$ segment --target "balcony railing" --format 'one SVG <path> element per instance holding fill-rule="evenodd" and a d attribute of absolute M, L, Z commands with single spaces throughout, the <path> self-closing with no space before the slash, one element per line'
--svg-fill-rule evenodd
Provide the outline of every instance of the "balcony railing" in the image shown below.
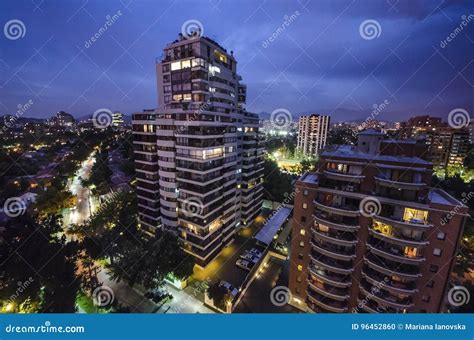
<path fill-rule="evenodd" d="M 331 221 L 329 218 L 326 218 L 320 214 L 316 214 L 314 215 L 313 216 L 315 221 L 324 225 L 331 228 L 343 231 L 354 231 L 360 228 L 360 226 L 358 225 L 349 225 L 337 222 L 334 220 Z"/>
<path fill-rule="evenodd" d="M 344 206 L 340 206 L 336 207 L 325 205 L 316 201 L 314 201 L 315 204 L 317 208 L 323 211 L 344 216 L 356 217 L 360 215 L 360 211 L 359 211 L 358 207 Z"/>
<path fill-rule="evenodd" d="M 388 276 L 381 275 L 375 271 L 369 269 L 371 268 L 366 268 L 362 273 L 362 277 L 364 277 L 366 281 L 373 285 L 379 286 L 382 282 L 383 284 L 380 288 L 388 290 L 396 294 L 414 294 L 417 290 L 414 281 L 410 281 L 410 283 L 402 283 L 394 281 Z"/>
<path fill-rule="evenodd" d="M 419 190 L 425 187 L 427 183 L 420 183 L 404 182 L 386 179 L 385 179 L 381 177 L 374 177 L 375 180 L 379 185 L 387 187 L 391 187 L 408 190 Z"/>
<path fill-rule="evenodd" d="M 327 245 L 320 244 L 316 242 L 311 241 L 311 244 L 314 250 L 319 253 L 333 258 L 348 261 L 352 260 L 355 256 L 354 252 L 343 250 L 333 245 Z"/>
<path fill-rule="evenodd" d="M 403 253 L 401 249 L 390 247 L 389 244 L 382 242 L 384 241 L 374 242 L 374 238 L 370 238 L 367 244 L 367 247 L 370 252 L 381 257 L 394 261 L 407 264 L 418 265 L 422 263 L 426 259 L 421 256 L 409 256 Z"/>
<path fill-rule="evenodd" d="M 389 217 L 386 217 L 377 215 L 372 218 L 377 221 L 390 225 L 394 227 L 403 228 L 409 228 L 419 230 L 426 230 L 431 227 L 433 226 L 433 225 L 425 221 L 421 221 L 417 222 L 411 221 L 409 222 L 393 216 Z"/>
<path fill-rule="evenodd" d="M 309 268 L 310 274 L 321 280 L 326 283 L 330 284 L 336 287 L 340 287 L 342 288 L 349 287 L 351 284 L 351 279 L 349 275 L 341 275 L 335 274 L 329 271 L 325 272 L 322 271 L 324 270 L 319 270 L 313 266 L 309 266 Z"/>
<path fill-rule="evenodd" d="M 414 270 L 403 267 L 395 263 L 391 264 L 386 264 L 378 260 L 377 260 L 375 256 L 369 254 L 364 257 L 365 263 L 371 268 L 379 272 L 390 276 L 395 275 L 403 279 L 411 280 L 415 280 L 422 276 L 418 270 Z"/>
<path fill-rule="evenodd" d="M 311 303 L 327 311 L 333 312 L 336 313 L 342 313 L 347 311 L 348 309 L 347 304 L 343 302 L 338 301 L 334 301 L 326 297 L 322 296 L 319 294 L 308 291 L 307 297 Z"/>
<path fill-rule="evenodd" d="M 348 299 L 349 295 L 347 289 L 333 288 L 335 287 L 328 286 L 315 282 L 311 280 L 307 280 L 309 287 L 309 289 L 311 289 L 320 294 L 331 298 L 340 301 L 344 301 Z"/>
<path fill-rule="evenodd" d="M 371 288 L 365 287 L 361 284 L 360 287 L 361 292 L 370 299 L 374 300 L 384 305 L 387 305 L 396 309 L 401 310 L 407 309 L 414 306 L 410 298 L 403 299 L 398 299 L 394 296 L 381 290 L 369 292 Z"/>
<path fill-rule="evenodd" d="M 346 174 L 338 172 L 326 170 L 325 169 L 324 173 L 326 177 L 331 179 L 345 181 L 355 183 L 360 183 L 365 177 L 365 175 Z"/>
<path fill-rule="evenodd" d="M 328 232 L 323 232 L 319 229 L 312 229 L 314 237 L 321 240 L 337 244 L 349 246 L 353 246 L 354 245 L 358 242 L 354 235 L 348 232 L 343 233 L 345 232 L 340 233 L 332 232 L 326 233 Z"/>
<path fill-rule="evenodd" d="M 387 241 L 387 242 L 403 246 L 412 246 L 416 247 L 425 246 L 429 244 L 429 242 L 428 241 L 418 240 L 409 239 L 400 233 L 396 233 L 391 235 L 381 233 L 371 228 L 369 230 L 369 234 L 381 240 Z"/>
<path fill-rule="evenodd" d="M 318 254 L 313 251 L 310 254 L 310 255 L 315 264 L 319 266 L 339 274 L 351 274 L 354 270 L 352 263 L 342 261 L 342 262 L 325 256 L 320 254 Z"/>

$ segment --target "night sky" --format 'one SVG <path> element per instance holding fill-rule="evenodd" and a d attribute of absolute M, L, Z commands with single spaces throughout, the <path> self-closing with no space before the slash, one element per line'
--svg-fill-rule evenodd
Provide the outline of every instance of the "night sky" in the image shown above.
<path fill-rule="evenodd" d="M 157 1 L 153 0 L 85 1 L 2 0 L 0 4 L 0 23 L 2 29 L 10 19 L 21 20 L 26 30 L 9 39 L 3 29 L 0 34 L 0 115 L 16 113 L 18 106 L 32 100 L 33 106 L 23 115 L 31 117 L 47 117 L 60 109 L 82 118 L 101 108 L 121 111 L 127 114 L 158 106 L 155 71 L 155 58 L 160 57 L 164 46 L 176 38 L 186 20 L 197 20 L 203 25 L 204 34 L 217 41 L 229 51 L 233 50 L 238 63 L 238 71 L 248 87 L 248 110 L 259 113 L 285 107 L 295 117 L 302 113 L 331 114 L 333 121 L 365 119 L 374 106 L 387 100 L 389 104 L 377 117 L 382 120 L 397 121 L 419 114 L 429 114 L 445 117 L 453 108 L 464 108 L 473 115 L 474 71 L 474 7 L 472 1 L 384 1 L 314 1 L 300 0 L 262 1 L 258 0 L 238 1 Z M 116 19 L 94 43 L 86 43 L 107 21 L 106 16 L 116 14 Z M 375 34 L 360 32 L 360 25 L 367 20 L 375 20 Z M 285 15 L 292 16 L 291 23 L 285 26 Z M 451 34 L 455 35 L 451 42 L 441 43 Z"/>

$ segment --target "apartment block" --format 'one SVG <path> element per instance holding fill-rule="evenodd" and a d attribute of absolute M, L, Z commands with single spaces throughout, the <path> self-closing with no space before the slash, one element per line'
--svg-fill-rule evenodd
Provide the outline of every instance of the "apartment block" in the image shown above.
<path fill-rule="evenodd" d="M 158 215 L 163 227 L 175 231 L 184 242 L 184 250 L 195 256 L 197 265 L 205 266 L 227 245 L 231 243 L 236 232 L 240 227 L 251 223 L 260 214 L 263 194 L 263 136 L 258 115 L 245 111 L 246 88 L 237 72 L 237 63 L 234 56 L 213 40 L 196 34 L 192 37 L 181 36 L 165 47 L 163 56 L 156 64 L 159 106 L 151 115 L 152 120 L 142 120 L 144 113 L 134 114 L 133 127 L 139 140 L 149 139 L 154 146 L 149 148 L 151 154 L 145 154 L 141 147 L 137 147 L 137 171 L 143 172 L 140 159 L 145 158 L 154 182 L 139 180 L 137 193 L 142 201 L 141 191 L 145 190 L 148 195 L 147 200 Z M 140 216 L 141 221 L 151 228 L 157 228 L 157 219 L 151 225 L 147 209 Z M 144 143 L 136 141 L 137 145 Z"/>
<path fill-rule="evenodd" d="M 294 305 L 308 312 L 325 313 L 393 313 L 422 312 L 435 313 L 443 310 L 450 275 L 469 210 L 465 205 L 442 190 L 430 187 L 433 164 L 418 157 L 419 151 L 409 144 L 402 144 L 397 147 L 384 139 L 382 134 L 375 131 L 367 131 L 359 134 L 358 146 L 340 146 L 326 149 L 321 153 L 316 172 L 306 174 L 297 182 L 293 223 L 289 287 L 292 293 Z"/>
<path fill-rule="evenodd" d="M 327 137 L 329 129 L 330 117 L 316 114 L 314 114 L 307 116 L 301 116 L 298 122 L 297 145 L 297 150 L 305 156 L 312 156 L 314 157 L 318 155 L 319 151 L 325 147 L 327 142 Z"/>

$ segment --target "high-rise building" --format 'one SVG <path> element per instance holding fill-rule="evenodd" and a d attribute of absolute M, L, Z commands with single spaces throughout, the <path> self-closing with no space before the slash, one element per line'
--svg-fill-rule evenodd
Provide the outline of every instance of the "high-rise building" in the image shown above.
<path fill-rule="evenodd" d="M 301 116 L 298 122 L 297 145 L 297 150 L 305 156 L 317 156 L 320 150 L 326 146 L 330 121 L 330 117 L 316 114 L 314 114 L 307 116 Z"/>
<path fill-rule="evenodd" d="M 358 147 L 346 145 L 327 149 L 321 153 L 316 173 L 307 173 L 296 183 L 296 194 L 294 207 L 289 287 L 292 293 L 294 305 L 304 310 L 318 312 L 398 313 L 411 312 L 439 312 L 443 310 L 444 298 L 465 222 L 468 217 L 468 207 L 442 190 L 429 187 L 432 174 L 432 164 L 418 157 L 420 151 L 415 142 L 396 145 L 391 141 L 386 141 L 378 133 L 359 134 Z"/>
<path fill-rule="evenodd" d="M 470 141 L 470 133 L 468 127 L 458 128 L 453 128 L 446 123 L 441 121 L 441 118 L 428 116 L 418 116 L 410 119 L 402 124 L 399 135 L 400 139 L 423 138 L 428 146 L 427 152 L 424 158 L 432 162 L 435 168 L 441 167 L 442 168 L 449 166 L 463 165 L 465 157 L 467 156 L 468 148 Z"/>
<path fill-rule="evenodd" d="M 112 117 L 112 126 L 117 127 L 122 127 L 124 124 L 123 115 L 121 112 L 115 111 L 117 112 L 113 112 Z"/>
<path fill-rule="evenodd" d="M 263 136 L 258 115 L 245 111 L 246 87 L 240 83 L 241 78 L 237 73 L 237 63 L 234 56 L 213 40 L 197 35 L 190 37 L 181 36 L 164 48 L 164 58 L 157 63 L 158 96 L 160 105 L 156 111 L 135 114 L 132 121 L 136 145 L 137 187 L 140 209 L 140 221 L 152 231 L 161 225 L 175 231 L 184 242 L 184 250 L 195 256 L 197 265 L 204 266 L 216 256 L 224 246 L 232 242 L 236 231 L 242 226 L 251 223 L 260 213 L 263 194 Z"/>

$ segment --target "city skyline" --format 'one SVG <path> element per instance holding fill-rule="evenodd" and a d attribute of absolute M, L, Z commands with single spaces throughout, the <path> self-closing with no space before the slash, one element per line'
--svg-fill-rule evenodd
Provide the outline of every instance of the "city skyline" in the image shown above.
<path fill-rule="evenodd" d="M 240 2 L 238 12 L 234 3 L 205 2 L 191 8 L 190 3 L 162 2 L 159 9 L 143 11 L 144 2 L 132 2 L 128 4 L 107 2 L 53 5 L 46 3 L 36 6 L 29 2 L 9 4 L 0 16 L 3 25 L 14 18 L 24 23 L 24 36 L 15 40 L 1 38 L 0 72 L 3 78 L 0 110 L 1 114 L 14 114 L 19 106 L 31 99 L 34 103 L 24 116 L 45 118 L 57 111 L 64 110 L 79 118 L 88 115 L 103 107 L 123 112 L 128 115 L 141 109 L 156 108 L 156 80 L 152 71 L 155 57 L 160 58 L 162 45 L 174 38 L 188 20 L 202 27 L 204 34 L 221 43 L 239 59 L 239 67 L 248 87 L 248 110 L 257 113 L 285 108 L 296 118 L 301 114 L 312 112 L 331 116 L 333 122 L 365 118 L 372 108 L 388 100 L 389 104 L 379 116 L 380 120 L 404 120 L 413 115 L 428 114 L 445 118 L 451 110 L 460 107 L 472 112 L 469 96 L 473 84 L 469 80 L 472 69 L 469 53 L 458 53 L 472 49 L 469 34 L 473 31 L 467 5 L 450 2 L 441 6 L 421 1 L 415 6 L 385 2 L 369 7 L 353 2 L 330 3 Z M 362 37 L 361 24 L 368 20 L 375 20 L 375 36 Z M 56 25 L 42 26 L 34 25 L 39 20 L 54 18 L 59 18 Z M 229 17 L 226 25 L 219 24 L 222 15 Z M 105 31 L 99 31 L 108 21 L 109 25 Z M 99 32 L 96 42 L 90 39 Z M 454 38 L 446 40 L 455 31 Z M 93 96 L 99 90 L 102 96 Z"/>

